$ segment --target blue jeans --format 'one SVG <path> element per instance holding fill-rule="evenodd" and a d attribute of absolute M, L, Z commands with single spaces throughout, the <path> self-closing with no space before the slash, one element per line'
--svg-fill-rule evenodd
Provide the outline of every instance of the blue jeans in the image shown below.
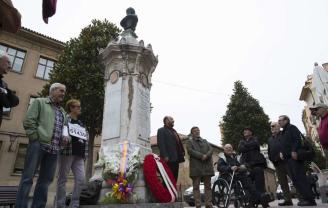
<path fill-rule="evenodd" d="M 32 208 L 45 208 L 47 201 L 48 187 L 53 180 L 55 173 L 57 161 L 57 154 L 51 154 L 41 149 L 41 145 L 38 140 L 34 140 L 29 142 L 26 153 L 24 168 L 18 190 L 16 201 L 16 208 L 27 208 L 28 202 L 28 198 L 31 187 L 33 184 L 33 178 L 39 166 L 40 166 L 38 179 L 36 185 L 34 192 L 32 204 Z"/>

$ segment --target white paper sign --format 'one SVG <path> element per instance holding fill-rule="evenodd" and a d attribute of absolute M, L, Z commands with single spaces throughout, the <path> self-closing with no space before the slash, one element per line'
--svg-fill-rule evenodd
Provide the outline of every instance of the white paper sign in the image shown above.
<path fill-rule="evenodd" d="M 63 133 L 61 134 L 65 137 L 68 137 L 69 136 L 68 132 L 68 128 L 69 127 L 65 126 L 63 128 Z"/>
<path fill-rule="evenodd" d="M 81 139 L 87 140 L 87 133 L 85 128 L 80 126 L 81 125 L 76 124 L 68 123 L 68 127 L 69 135 L 80 138 Z"/>

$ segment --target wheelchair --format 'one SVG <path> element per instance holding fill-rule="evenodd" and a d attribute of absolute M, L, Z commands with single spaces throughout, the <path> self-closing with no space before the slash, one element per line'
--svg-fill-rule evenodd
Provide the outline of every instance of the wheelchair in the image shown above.
<path fill-rule="evenodd" d="M 251 204 L 251 198 L 250 194 L 247 190 L 243 188 L 243 186 L 242 182 L 235 177 L 237 173 L 235 170 L 232 174 L 228 174 L 221 176 L 218 177 L 218 178 L 214 183 L 212 187 L 212 204 L 220 208 L 228 208 L 232 201 L 235 208 L 245 207 L 243 208 L 257 207 L 257 205 Z"/>

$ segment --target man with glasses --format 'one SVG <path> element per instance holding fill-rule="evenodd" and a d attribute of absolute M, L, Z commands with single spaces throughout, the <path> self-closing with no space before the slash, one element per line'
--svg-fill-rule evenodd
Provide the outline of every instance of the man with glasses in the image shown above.
<path fill-rule="evenodd" d="M 297 191 L 300 195 L 298 206 L 315 206 L 316 204 L 313 193 L 312 193 L 310 185 L 307 180 L 306 175 L 304 164 L 304 161 L 298 159 L 297 151 L 301 148 L 301 133 L 296 126 L 290 124 L 290 120 L 287 115 L 280 116 L 278 121 L 281 128 L 283 128 L 281 134 L 281 138 L 283 146 L 283 157 L 287 163 L 288 171 L 294 186 L 295 186 Z"/>
<path fill-rule="evenodd" d="M 280 127 L 278 123 L 276 122 L 272 122 L 271 125 L 271 130 L 272 136 L 269 138 L 268 143 L 268 155 L 270 160 L 274 165 L 278 179 L 278 181 L 280 185 L 284 195 L 284 202 L 278 203 L 279 206 L 293 206 L 290 190 L 288 183 L 287 172 L 287 163 L 283 156 L 283 145 L 281 139 L 280 131 Z"/>
<path fill-rule="evenodd" d="M 0 52 L 0 126 L 1 126 L 3 110 L 4 106 L 6 108 L 11 108 L 16 106 L 19 104 L 19 100 L 17 96 L 9 89 L 7 83 L 5 83 L 2 79 L 4 75 L 8 73 L 11 68 L 11 63 L 9 59 L 9 57 L 5 52 L 1 51 Z"/>
<path fill-rule="evenodd" d="M 328 105 L 322 103 L 318 103 L 311 107 L 310 106 L 311 114 L 316 116 L 320 118 L 320 123 L 318 128 L 317 129 L 319 136 L 320 142 L 324 151 L 327 160 L 328 156 Z"/>

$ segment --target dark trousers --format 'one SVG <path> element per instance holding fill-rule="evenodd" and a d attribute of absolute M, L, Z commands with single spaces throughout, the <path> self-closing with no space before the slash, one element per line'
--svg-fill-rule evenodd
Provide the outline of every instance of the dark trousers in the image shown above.
<path fill-rule="evenodd" d="M 171 171 L 172 172 L 175 179 L 177 182 L 179 170 L 179 162 L 173 162 L 169 161 L 168 163 L 167 161 L 167 164 L 169 167 Z"/>
<path fill-rule="evenodd" d="M 265 183 L 264 172 L 262 167 L 252 167 L 250 170 L 250 176 L 252 180 L 255 184 L 256 189 L 262 194 L 265 193 Z"/>
<path fill-rule="evenodd" d="M 288 173 L 287 166 L 287 162 L 284 161 L 275 163 L 274 164 L 279 183 L 283 192 L 285 201 L 289 201 L 288 202 L 292 201 L 290 190 L 288 183 L 288 179 L 287 177 Z"/>
<path fill-rule="evenodd" d="M 261 194 L 256 188 L 254 183 L 252 183 L 252 181 L 250 177 L 249 177 L 245 174 L 241 173 L 239 174 L 237 173 L 234 180 L 237 181 L 239 180 L 242 184 L 243 188 L 250 194 L 251 202 L 253 203 L 257 203 L 259 202 L 261 198 Z"/>
<path fill-rule="evenodd" d="M 319 198 L 320 195 L 318 191 L 317 190 L 316 183 L 312 184 L 310 184 L 311 189 L 316 197 Z"/>
<path fill-rule="evenodd" d="M 312 201 L 314 200 L 314 196 L 309 183 L 307 179 L 303 161 L 300 161 L 292 159 L 288 159 L 288 168 L 289 174 L 294 185 L 297 191 L 300 195 L 300 199 L 303 199 L 308 201 Z"/>

